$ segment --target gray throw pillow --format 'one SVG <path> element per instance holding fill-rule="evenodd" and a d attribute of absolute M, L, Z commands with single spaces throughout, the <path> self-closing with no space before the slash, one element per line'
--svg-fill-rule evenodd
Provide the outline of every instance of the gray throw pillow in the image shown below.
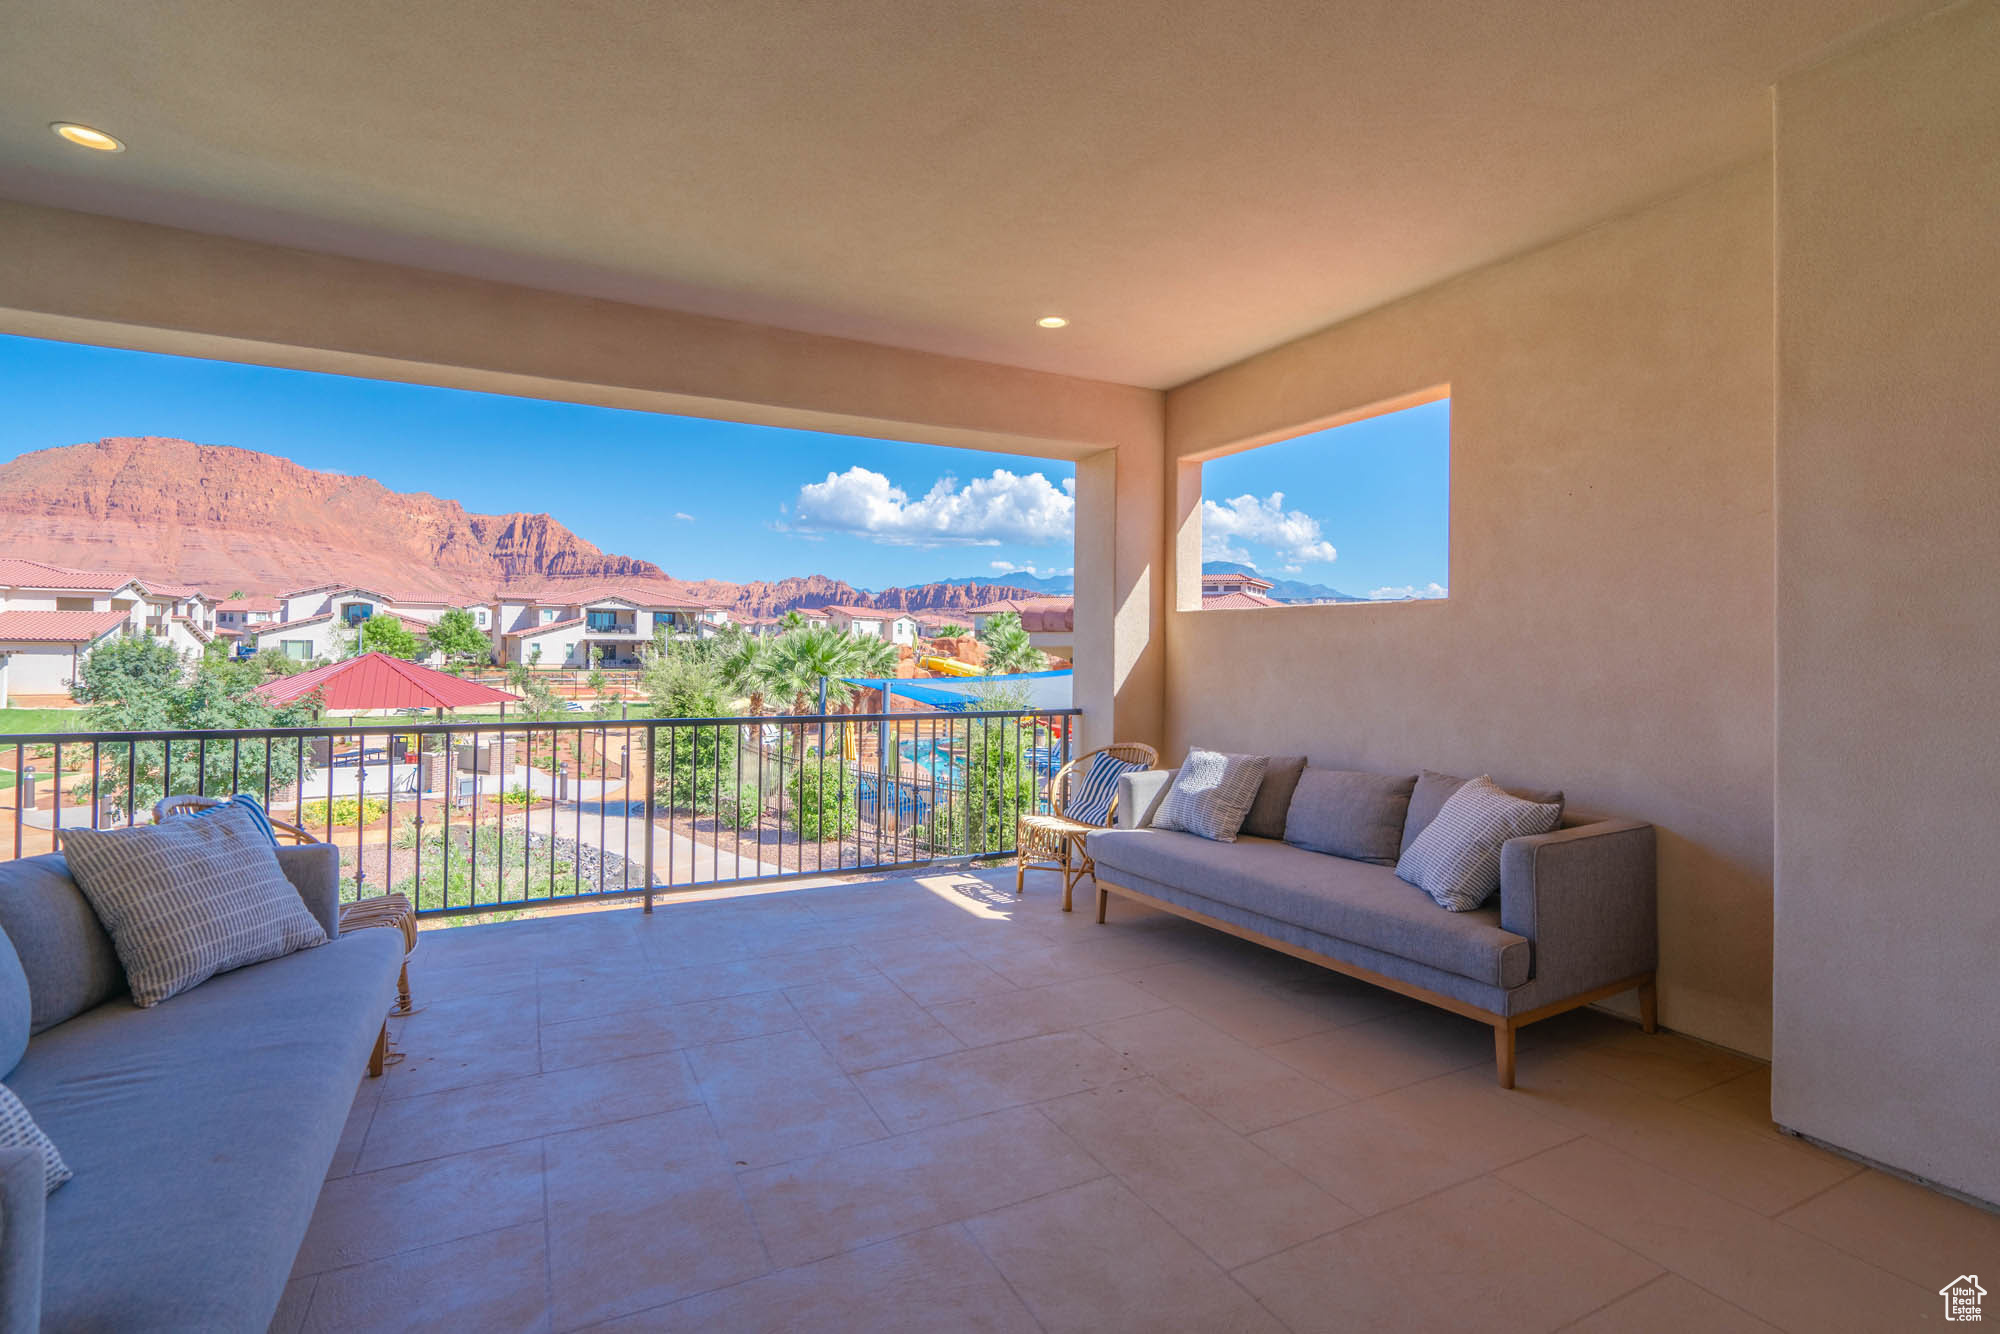
<path fill-rule="evenodd" d="M 1424 890 L 1441 906 L 1454 912 L 1475 910 L 1500 887 L 1501 847 L 1508 839 L 1545 833 L 1554 828 L 1560 817 L 1560 805 L 1527 802 L 1508 794 L 1483 775 L 1464 784 L 1448 798 L 1434 820 L 1420 833 L 1396 865 L 1396 876 Z"/>
<path fill-rule="evenodd" d="M 1411 798 L 1401 844 L 1401 851 L 1407 851 L 1415 839 L 1436 816 L 1448 798 L 1469 780 L 1429 770 L 1422 770 Z M 1521 788 L 1502 789 L 1522 800 L 1543 804 L 1554 804 L 1560 809 L 1564 804 L 1564 791 Z"/>
<path fill-rule="evenodd" d="M 249 812 L 238 807 L 199 819 L 171 820 L 157 825 L 106 831 L 75 829 L 64 832 L 63 847 L 72 876 L 111 936 L 136 1004 L 148 1008 L 217 974 L 326 942 L 326 933 L 282 871 L 273 847 Z"/>
<path fill-rule="evenodd" d="M 1245 835 L 1274 839 L 1284 839 L 1287 815 L 1297 783 L 1306 767 L 1306 758 L 1302 756 L 1267 757 L 1265 771 L 1255 797 L 1239 831 Z"/>
<path fill-rule="evenodd" d="M 72 1178 L 73 1172 L 65 1163 L 56 1147 L 34 1121 L 31 1114 L 14 1093 L 4 1085 L 0 1085 L 0 1148 L 30 1148 L 38 1151 L 42 1157 L 45 1195 Z"/>
<path fill-rule="evenodd" d="M 1417 781 L 1417 775 L 1389 775 L 1308 767 L 1299 779 L 1285 823 L 1285 840 L 1294 846 L 1355 860 L 1390 866 L 1397 864 L 1408 805 Z"/>
<path fill-rule="evenodd" d="M 1192 748 L 1152 819 L 1153 828 L 1185 831 L 1214 841 L 1233 842 L 1254 800 L 1265 769 L 1264 756 L 1227 754 Z"/>

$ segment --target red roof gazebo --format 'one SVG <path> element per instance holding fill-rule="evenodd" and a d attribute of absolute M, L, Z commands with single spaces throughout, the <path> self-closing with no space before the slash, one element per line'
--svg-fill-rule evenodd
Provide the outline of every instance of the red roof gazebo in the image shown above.
<path fill-rule="evenodd" d="M 425 708 L 437 710 L 483 705 L 519 702 L 515 695 L 375 651 L 349 659 L 273 680 L 255 688 L 258 695 L 269 703 L 282 706 L 320 691 L 325 710 L 347 712 Z"/>

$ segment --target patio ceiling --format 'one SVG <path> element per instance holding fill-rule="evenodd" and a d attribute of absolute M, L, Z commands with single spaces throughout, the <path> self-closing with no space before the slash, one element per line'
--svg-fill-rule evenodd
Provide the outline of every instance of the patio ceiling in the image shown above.
<path fill-rule="evenodd" d="M 1166 387 L 1462 271 L 1565 233 L 1768 150 L 1768 84 L 1859 30 L 1936 7 L 1930 0 L 1690 0 L 1617 6 L 1429 0 L 1364 8 L 1291 0 L 1193 4 L 939 6 L 916 0 L 811 7 L 779 0 L 673 5 L 354 1 L 278 7 L 242 0 L 135 6 L 107 0 L 19 0 L 0 49 L 0 197 L 1127 383 Z M 48 132 L 58 118 L 96 125 L 129 141 L 122 156 L 81 152 Z M 1033 322 L 1051 312 L 1072 320 L 1054 333 Z"/>

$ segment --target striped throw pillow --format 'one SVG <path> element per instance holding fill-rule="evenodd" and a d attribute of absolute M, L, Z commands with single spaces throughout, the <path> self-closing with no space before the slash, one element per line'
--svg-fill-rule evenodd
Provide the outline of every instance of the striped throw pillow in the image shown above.
<path fill-rule="evenodd" d="M 148 1008 L 217 974 L 325 943 L 327 935 L 280 867 L 275 849 L 248 810 L 232 804 L 200 819 L 171 819 L 157 825 L 102 831 L 79 828 L 64 830 L 62 846 L 70 873 L 112 939 L 136 1005 Z"/>
<path fill-rule="evenodd" d="M 1095 756 L 1086 770 L 1072 781 L 1063 814 L 1068 818 L 1077 822 L 1099 826 L 1108 824 L 1119 776 L 1142 769 L 1143 765 L 1122 760 L 1106 751 Z"/>
<path fill-rule="evenodd" d="M 1442 806 L 1435 817 L 1402 853 L 1396 865 L 1396 876 L 1428 893 L 1441 906 L 1454 912 L 1477 909 L 1500 888 L 1501 847 L 1508 839 L 1549 832 L 1560 820 L 1562 805 L 1528 802 L 1504 792 L 1485 775 L 1463 784 Z"/>
<path fill-rule="evenodd" d="M 1228 754 L 1192 748 L 1152 819 L 1153 828 L 1185 831 L 1215 841 L 1234 842 L 1261 784 L 1267 764 L 1266 756 Z"/>
<path fill-rule="evenodd" d="M 278 845 L 276 835 L 267 813 L 257 798 L 249 793 L 240 793 L 217 805 L 187 812 L 188 818 L 200 818 L 235 807 L 247 811 L 255 823 L 274 846 Z"/>
<path fill-rule="evenodd" d="M 32 1116 L 16 1094 L 0 1083 L 0 1147 L 39 1149 L 43 1161 L 45 1194 L 53 1191 L 73 1176 L 72 1170 L 65 1163 L 56 1147 L 34 1121 Z"/>

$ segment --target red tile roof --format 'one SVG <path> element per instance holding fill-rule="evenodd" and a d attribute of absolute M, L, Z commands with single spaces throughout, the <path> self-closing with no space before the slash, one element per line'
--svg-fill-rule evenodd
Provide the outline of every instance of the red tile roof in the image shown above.
<path fill-rule="evenodd" d="M 1274 582 L 1252 575 L 1235 572 L 1220 572 L 1202 575 L 1204 586 L 1215 586 L 1233 591 L 1237 589 L 1248 589 L 1252 591 L 1266 590 L 1274 586 Z"/>
<path fill-rule="evenodd" d="M 0 558 L 0 586 L 46 589 L 70 589 L 111 592 L 136 581 L 133 575 L 120 572 L 107 573 L 81 570 L 39 561 L 17 558 Z"/>
<path fill-rule="evenodd" d="M 257 693 L 269 702 L 283 705 L 320 691 L 323 707 L 330 710 L 382 710 L 402 708 L 449 708 L 518 701 L 519 696 L 376 652 L 277 679 L 257 687 Z"/>
<path fill-rule="evenodd" d="M 121 611 L 94 612 L 76 611 L 0 611 L 0 641 L 82 644 L 91 643 L 126 622 L 130 613 Z"/>
<path fill-rule="evenodd" d="M 277 613 L 283 610 L 283 599 L 271 596 L 256 595 L 224 600 L 217 602 L 217 611 Z"/>
<path fill-rule="evenodd" d="M 531 637 L 584 624 L 584 618 L 576 617 L 529 627 L 523 630 L 503 632 L 508 636 Z"/>
<path fill-rule="evenodd" d="M 1203 609 L 1240 609 L 1280 607 L 1288 604 L 1254 593 L 1246 592 L 1231 592 L 1226 594 L 1204 595 L 1201 605 Z"/>
<path fill-rule="evenodd" d="M 829 615 L 839 614 L 855 619 L 891 620 L 908 614 L 897 610 L 835 604 L 817 609 Z"/>

